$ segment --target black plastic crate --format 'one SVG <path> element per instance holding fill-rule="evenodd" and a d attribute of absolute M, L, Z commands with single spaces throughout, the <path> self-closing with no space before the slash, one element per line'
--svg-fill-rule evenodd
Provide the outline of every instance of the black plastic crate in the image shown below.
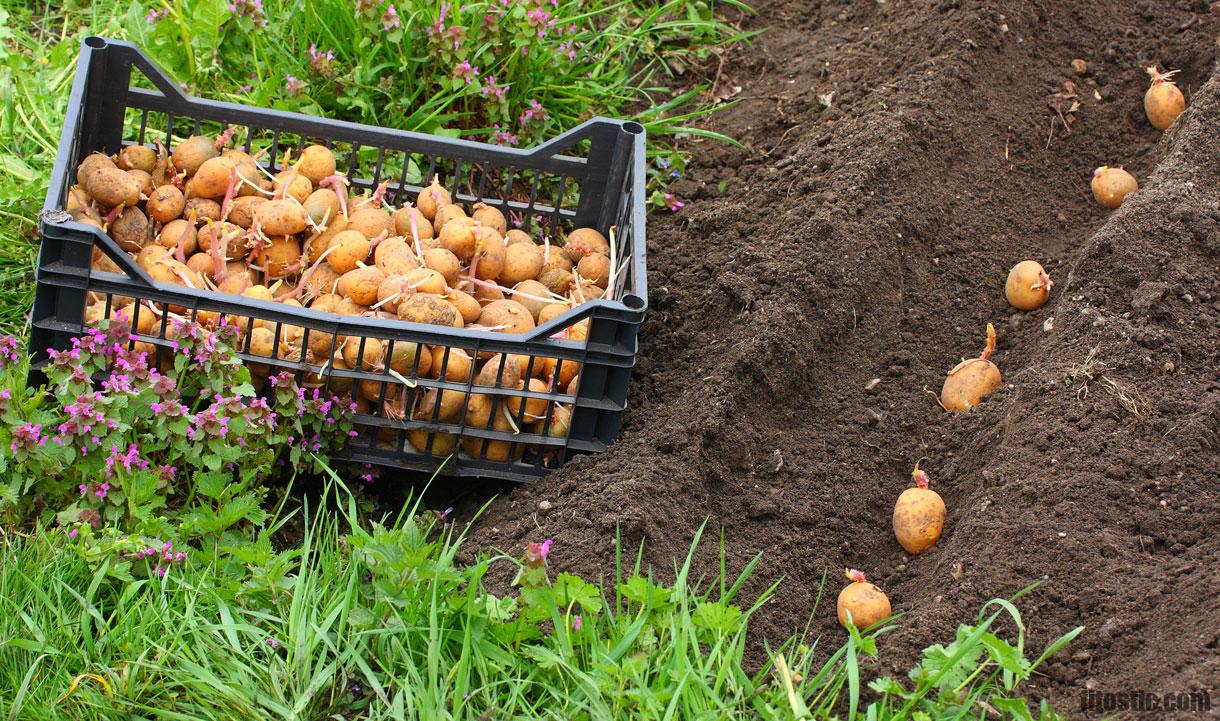
<path fill-rule="evenodd" d="M 645 261 L 644 127 L 636 123 L 596 118 L 534 149 L 516 149 L 189 97 L 133 44 L 91 36 L 84 41 L 41 222 L 42 240 L 32 321 L 31 349 L 37 374 L 49 348 L 62 349 L 84 330 L 86 302 L 104 303 L 105 313 L 133 298 L 135 315 L 147 311 L 154 321 L 134 338 L 159 355 L 170 352 L 169 311 L 194 321 L 209 313 L 226 314 L 248 330 L 255 324 L 274 328 L 277 349 L 284 329 L 322 338 L 379 338 L 391 355 L 394 344 L 415 343 L 415 357 L 406 384 L 386 370 L 361 370 L 365 341 L 360 339 L 360 360 L 349 370 L 312 362 L 307 354 L 294 358 L 253 355 L 243 346 L 241 356 L 265 374 L 289 369 L 302 382 L 365 400 L 348 452 L 351 460 L 434 472 L 448 457 L 446 434 L 482 440 L 458 444 L 442 473 L 526 481 L 544 474 L 576 453 L 602 451 L 618 437 L 637 349 L 637 333 L 647 305 Z M 426 180 L 438 175 L 458 203 L 482 202 L 523 218 L 522 230 L 591 227 L 615 235 L 613 298 L 593 300 L 522 335 L 317 312 L 278 303 L 154 282 L 111 238 L 97 228 L 73 221 L 63 208 L 80 160 L 94 150 L 112 154 L 132 143 L 173 145 L 190 134 L 213 133 L 234 127 L 246 151 L 268 148 L 260 163 L 274 174 L 287 149 L 295 155 L 308 143 L 330 146 L 355 189 L 370 189 L 388 180 L 387 198 L 396 205 L 415 197 Z M 558 377 L 565 364 L 578 363 L 579 381 L 574 396 L 552 383 L 543 391 L 473 385 L 473 372 L 464 379 L 429 378 L 417 373 L 426 346 L 437 347 L 443 369 L 457 348 L 471 355 L 502 353 L 529 357 L 529 367 L 550 360 Z M 524 421 L 524 399 L 544 400 L 547 409 L 541 429 L 496 430 L 491 420 L 479 428 L 440 419 L 440 403 L 430 417 L 400 416 L 429 391 L 486 394 Z M 553 408 L 561 404 L 571 408 L 570 432 L 561 438 L 552 433 Z M 90 267 L 95 246 L 118 265 L 121 275 Z M 586 342 L 564 340 L 565 330 L 588 320 Z M 409 442 L 427 431 L 423 449 Z"/>

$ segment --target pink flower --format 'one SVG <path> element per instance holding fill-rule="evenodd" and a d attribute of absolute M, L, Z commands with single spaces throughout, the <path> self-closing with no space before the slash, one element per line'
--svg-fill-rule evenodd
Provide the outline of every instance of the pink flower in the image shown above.
<path fill-rule="evenodd" d="M 494 124 L 492 137 L 491 139 L 494 144 L 501 145 L 516 146 L 518 143 L 518 136 L 509 132 L 502 130 L 499 124 Z"/>
<path fill-rule="evenodd" d="M 529 100 L 529 107 L 519 115 L 519 124 L 524 128 L 532 125 L 537 126 L 541 126 L 545 121 L 547 117 L 547 112 L 539 102 L 535 99 Z"/>
<path fill-rule="evenodd" d="M 479 72 L 479 68 L 471 65 L 468 61 L 463 61 L 455 66 L 453 72 L 454 76 L 460 79 L 464 79 L 467 84 L 472 83 L 478 76 Z"/>
<path fill-rule="evenodd" d="M 664 193 L 663 196 L 665 201 L 672 212 L 676 212 L 682 209 L 686 203 L 680 200 L 671 193 Z"/>
<path fill-rule="evenodd" d="M 551 18 L 550 13 L 544 10 L 540 6 L 526 12 L 527 23 L 532 27 L 537 28 L 542 28 L 541 32 L 545 33 L 545 29 L 550 23 Z"/>
<path fill-rule="evenodd" d="M 265 643 L 272 649 L 277 649 L 280 643 L 274 638 L 269 637 L 265 639 Z"/>
<path fill-rule="evenodd" d="M 289 95 L 296 96 L 301 94 L 307 84 L 292 75 L 286 75 L 285 90 Z M 206 361 L 202 358 L 199 359 L 200 364 Z"/>
<path fill-rule="evenodd" d="M 78 533 L 78 529 L 74 528 L 69 531 L 68 536 L 70 539 L 74 539 L 77 537 Z"/>
<path fill-rule="evenodd" d="M 150 8 L 145 17 L 147 24 L 157 24 L 163 17 L 167 16 L 169 12 L 168 8 L 158 10 L 155 8 Z"/>
<path fill-rule="evenodd" d="M 538 568 L 545 566 L 545 561 L 553 544 L 553 539 L 547 539 L 541 543 L 532 542 L 527 545 L 524 562 L 527 567 Z"/>
<path fill-rule="evenodd" d="M 506 92 L 511 86 L 507 85 L 502 86 L 497 83 L 494 75 L 489 75 L 484 79 L 481 91 L 483 95 L 493 97 L 499 99 L 503 98 Z"/>
<path fill-rule="evenodd" d="M 401 27 L 401 22 L 394 5 L 390 4 L 382 17 L 383 27 L 386 32 Z"/>
<path fill-rule="evenodd" d="M 573 617 L 572 623 L 572 627 L 574 632 L 580 632 L 582 625 L 582 616 L 578 614 Z"/>

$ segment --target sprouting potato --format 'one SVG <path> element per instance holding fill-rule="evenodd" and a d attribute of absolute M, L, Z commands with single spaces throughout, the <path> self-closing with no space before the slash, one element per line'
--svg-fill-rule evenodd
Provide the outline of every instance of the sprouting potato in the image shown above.
<path fill-rule="evenodd" d="M 492 328 L 498 328 L 510 333 L 522 333 L 533 329 L 535 325 L 533 317 L 528 308 L 515 300 L 496 300 L 483 307 L 479 320 L 480 325 Z"/>
<path fill-rule="evenodd" d="M 462 291 L 454 289 L 448 289 L 445 294 L 446 300 L 454 306 L 462 317 L 464 323 L 468 324 L 476 322 L 481 314 L 482 308 L 477 300 L 472 296 Z"/>
<path fill-rule="evenodd" d="M 172 154 L 173 165 L 177 170 L 185 172 L 188 176 L 193 175 L 204 162 L 219 155 L 215 141 L 204 136 L 192 136 L 181 143 L 175 148 Z"/>
<path fill-rule="evenodd" d="M 129 252 L 136 252 L 141 248 L 151 239 L 152 227 L 142 211 L 136 207 L 126 207 L 111 224 L 108 230 L 109 235 L 125 250 Z"/>
<path fill-rule="evenodd" d="M 447 283 L 454 285 L 463 268 L 461 262 L 455 254 L 446 248 L 440 247 L 431 249 L 425 252 L 423 258 L 425 266 L 441 274 Z"/>
<path fill-rule="evenodd" d="M 110 208 L 121 206 L 131 207 L 139 203 L 141 193 L 140 182 L 126 171 L 111 166 L 99 168 L 91 173 L 82 183 L 92 198 L 103 207 Z"/>
<path fill-rule="evenodd" d="M 427 268 L 417 268 L 407 273 L 404 277 L 407 281 L 408 287 L 416 292 L 441 296 L 445 292 L 446 284 L 444 277 L 437 271 Z"/>
<path fill-rule="evenodd" d="M 271 357 L 275 355 L 275 334 L 270 329 L 263 327 L 254 327 L 249 334 L 249 345 L 248 352 L 253 355 Z"/>
<path fill-rule="evenodd" d="M 377 286 L 377 294 L 375 303 L 381 311 L 393 314 L 397 318 L 397 307 L 400 300 L 410 297 L 414 292 L 406 278 L 401 275 L 386 275 Z"/>
<path fill-rule="evenodd" d="M 435 346 L 431 348 L 432 360 L 430 370 L 431 377 L 444 379 L 456 382 L 470 382 L 474 365 L 474 360 L 470 354 L 459 348 L 448 348 L 441 346 Z"/>
<path fill-rule="evenodd" d="M 154 186 L 152 176 L 148 173 L 139 169 L 128 169 L 127 174 L 137 181 L 141 197 L 145 198 L 151 195 L 154 190 Z"/>
<path fill-rule="evenodd" d="M 369 253 L 369 239 L 357 230 L 346 230 L 334 236 L 331 242 L 331 247 L 327 250 L 326 261 L 335 271 L 341 275 L 357 267 L 359 263 L 366 261 Z"/>
<path fill-rule="evenodd" d="M 313 191 L 303 203 L 303 207 L 313 224 L 321 227 L 329 223 L 331 219 L 339 217 L 343 211 L 338 195 L 331 188 L 320 188 Z"/>
<path fill-rule="evenodd" d="M 525 280 L 513 286 L 512 290 L 516 291 L 511 297 L 525 307 L 537 323 L 541 310 L 548 305 L 552 304 L 548 299 L 549 291 L 545 285 L 535 280 Z"/>
<path fill-rule="evenodd" d="M 340 276 L 327 264 L 323 263 L 314 268 L 311 274 L 303 281 L 305 297 L 312 298 L 335 291 Z"/>
<path fill-rule="evenodd" d="M 156 166 L 157 154 L 155 150 L 146 146 L 137 144 L 125 146 L 119 153 L 115 162 L 120 169 L 127 170 L 137 169 L 150 174 Z"/>
<path fill-rule="evenodd" d="M 196 226 L 200 226 L 209 221 L 220 221 L 222 208 L 219 203 L 211 199 L 194 197 L 186 199 L 183 217 L 188 219 L 193 215 Z"/>
<path fill-rule="evenodd" d="M 1121 167 L 1100 166 L 1094 172 L 1094 176 L 1091 182 L 1091 189 L 1097 201 L 1106 208 L 1115 209 L 1122 205 L 1126 196 L 1138 190 L 1138 184 L 1135 177 Z"/>
<path fill-rule="evenodd" d="M 431 369 L 432 359 L 432 354 L 429 349 L 413 342 L 407 341 L 393 341 L 389 364 L 391 369 L 400 374 L 408 377 L 414 375 L 421 377 L 426 377 Z M 415 368 L 418 358 L 418 369 Z"/>
<path fill-rule="evenodd" d="M 341 215 L 330 220 L 323 231 L 307 240 L 305 246 L 307 250 L 310 264 L 314 264 L 331 245 L 334 237 L 347 229 L 346 219 Z"/>
<path fill-rule="evenodd" d="M 524 280 L 536 279 L 542 270 L 544 262 L 543 248 L 530 243 L 514 243 L 506 247 L 505 258 L 503 268 L 498 278 L 499 284 L 510 287 Z M 558 252 L 554 248 L 551 252 Z"/>
<path fill-rule="evenodd" d="M 480 202 L 474 205 L 471 217 L 485 227 L 489 227 L 496 230 L 501 237 L 506 233 L 507 223 L 502 211 L 497 208 L 490 206 Z"/>
<path fill-rule="evenodd" d="M 562 315 L 572 308 L 568 302 L 556 302 L 548 304 L 541 309 L 538 315 L 537 321 L 537 325 L 542 325 Z"/>
<path fill-rule="evenodd" d="M 497 354 L 484 363 L 482 368 L 475 377 L 475 383 L 482 386 L 511 388 L 517 386 L 521 379 L 519 365 L 515 362 L 505 362 L 503 354 Z"/>
<path fill-rule="evenodd" d="M 483 280 L 493 280 L 500 276 L 503 270 L 506 259 L 507 251 L 503 237 L 495 229 L 484 226 L 475 226 L 475 260 L 471 264 L 476 278 Z"/>
<path fill-rule="evenodd" d="M 409 242 L 413 242 L 416 233 L 421 240 L 434 238 L 435 233 L 431 220 L 425 217 L 417 208 L 408 205 L 400 208 L 393 214 L 394 225 L 396 234 L 406 238 Z M 414 225 L 411 223 L 414 218 Z"/>
<path fill-rule="evenodd" d="M 339 294 L 349 298 L 361 305 L 371 306 L 379 300 L 378 295 L 379 287 L 386 278 L 384 272 L 375 266 L 365 266 L 356 268 L 340 276 L 336 291 Z"/>
<path fill-rule="evenodd" d="M 1182 92 L 1170 78 L 1178 72 L 1177 70 L 1161 73 L 1153 66 L 1146 69 L 1151 78 L 1151 83 L 1144 97 L 1144 108 L 1150 123 L 1157 129 L 1163 131 L 1169 127 L 1185 109 L 1186 105 L 1185 98 Z"/>
<path fill-rule="evenodd" d="M 297 171 L 289 169 L 282 171 L 276 175 L 272 184 L 276 197 L 292 198 L 296 204 L 303 204 L 313 190 L 312 184 L 307 177 Z"/>
<path fill-rule="evenodd" d="M 883 592 L 872 584 L 867 582 L 863 572 L 849 568 L 845 573 L 852 582 L 841 591 L 837 600 L 837 614 L 840 624 L 847 628 L 849 622 L 861 629 L 869 627 L 891 616 L 891 608 L 889 600 Z"/>
<path fill-rule="evenodd" d="M 550 292 L 560 295 L 566 294 L 572 283 L 574 278 L 571 272 L 557 268 L 553 268 L 549 270 L 544 269 L 537 279 Z"/>
<path fill-rule="evenodd" d="M 258 204 L 254 209 L 254 219 L 260 226 L 263 232 L 268 235 L 294 235 L 305 230 L 307 226 L 307 222 L 305 212 L 302 207 L 290 201 L 282 200 L 271 200 L 264 203 Z"/>
<path fill-rule="evenodd" d="M 586 255 L 593 253 L 600 253 L 609 257 L 609 243 L 601 233 L 591 228 L 580 228 L 572 231 L 567 237 L 564 249 L 573 263 L 579 262 Z"/>
<path fill-rule="evenodd" d="M 451 194 L 439 184 L 439 178 L 434 176 L 431 184 L 420 192 L 416 205 L 422 215 L 430 221 L 434 219 L 438 210 L 443 206 L 448 205 L 452 202 Z"/>
<path fill-rule="evenodd" d="M 301 255 L 301 250 L 298 242 L 294 236 L 288 235 L 272 236 L 269 243 L 262 248 L 257 259 L 258 264 L 264 267 L 269 277 L 278 278 L 290 273 L 290 268 L 296 268 Z"/>
<path fill-rule="evenodd" d="M 415 418 L 421 420 L 431 420 L 435 417 L 438 422 L 455 422 L 460 418 L 464 411 L 466 403 L 466 394 L 462 392 L 453 390 L 442 390 L 433 388 L 423 395 L 416 409 Z"/>
<path fill-rule="evenodd" d="M 244 229 L 252 228 L 255 207 L 268 201 L 265 197 L 253 195 L 237 197 L 233 199 L 229 207 L 227 220 L 232 223 Z"/>
<path fill-rule="evenodd" d="M 439 246 L 450 251 L 462 262 L 468 262 L 474 254 L 476 243 L 476 239 L 473 227 L 468 223 L 460 219 L 448 221 L 441 229 L 437 237 Z"/>
<path fill-rule="evenodd" d="M 149 195 L 146 206 L 149 216 L 155 221 L 162 224 L 166 224 L 177 221 L 183 214 L 186 202 L 182 192 L 172 185 L 167 184 L 156 188 Z"/>
<path fill-rule="evenodd" d="M 387 236 L 394 232 L 394 223 L 389 213 L 382 209 L 368 206 L 351 213 L 348 219 L 347 229 L 361 232 L 367 238 L 375 238 L 380 235 Z"/>
<path fill-rule="evenodd" d="M 420 263 L 410 246 L 405 239 L 399 236 L 393 236 L 381 241 L 376 247 L 373 254 L 374 263 L 388 275 L 403 275 L 419 267 Z"/>
<path fill-rule="evenodd" d="M 893 513 L 892 524 L 896 538 L 906 551 L 912 555 L 919 555 L 936 544 L 942 534 L 946 510 L 945 505 L 939 494 L 928 488 L 929 482 L 927 475 L 916 465 L 912 475 L 917 487 L 905 489 L 896 502 Z"/>
<path fill-rule="evenodd" d="M 455 204 L 451 204 L 442 207 L 438 210 L 433 220 L 433 229 L 436 236 L 439 237 L 441 231 L 445 225 L 454 220 L 460 220 L 464 222 L 468 225 L 473 225 L 474 221 L 468 217 L 462 206 Z"/>
<path fill-rule="evenodd" d="M 1045 304 L 1054 285 L 1049 276 L 1038 262 L 1033 260 L 1024 260 L 1012 267 L 1006 281 L 1005 288 L 1006 298 L 1013 307 L 1022 310 L 1034 310 Z"/>
<path fill-rule="evenodd" d="M 461 317 L 455 307 L 436 295 L 418 293 L 405 299 L 400 299 L 397 305 L 397 311 L 399 319 L 411 322 L 447 326 L 454 326 L 461 321 Z"/>
<path fill-rule="evenodd" d="M 577 271 L 581 277 L 588 280 L 594 285 L 604 290 L 608 286 L 610 270 L 610 262 L 608 257 L 600 253 L 590 253 L 581 258 L 577 265 Z"/>
<path fill-rule="evenodd" d="M 505 236 L 506 245 L 510 245 L 516 243 L 528 243 L 533 244 L 534 242 L 527 233 L 519 229 L 514 228 L 509 230 L 504 234 Z"/>
<path fill-rule="evenodd" d="M 457 437 L 453 434 L 441 432 L 431 432 L 425 429 L 413 429 L 407 431 L 407 439 L 413 448 L 420 453 L 429 453 L 437 457 L 444 457 L 452 454 L 456 447 Z"/>
<path fill-rule="evenodd" d="M 473 436 L 462 436 L 461 441 L 462 449 L 469 455 L 478 459 L 496 462 L 505 462 L 518 459 L 524 454 L 524 444 L 501 440 L 489 440 Z"/>
<path fill-rule="evenodd" d="M 962 361 L 950 371 L 944 382 L 940 396 L 940 403 L 947 411 L 967 411 L 981 402 L 983 398 L 995 391 L 1001 384 L 1001 375 L 997 366 L 988 359 L 995 349 L 996 337 L 994 327 L 989 323 L 987 327 L 988 338 L 986 347 L 979 357 Z"/>
<path fill-rule="evenodd" d="M 223 198 L 229 187 L 236 164 L 234 160 L 229 157 L 220 156 L 211 158 L 203 162 L 188 182 L 186 187 L 190 195 L 213 199 Z"/>
<path fill-rule="evenodd" d="M 227 243 L 225 260 L 235 260 L 244 255 L 244 249 L 238 239 L 242 234 L 242 228 L 231 223 L 220 221 L 206 224 L 198 229 L 196 236 L 199 248 L 203 251 L 211 251 L 214 245 L 218 243 Z"/>
<path fill-rule="evenodd" d="M 332 150 L 324 146 L 315 144 L 305 147 L 302 151 L 296 164 L 297 170 L 315 186 L 324 178 L 334 175 L 336 171 L 336 160 Z"/>
<path fill-rule="evenodd" d="M 354 368 L 359 367 L 363 370 L 370 371 L 380 368 L 384 357 L 384 344 L 377 338 L 361 338 L 352 337 L 347 340 L 342 349 L 343 358 L 349 367 Z"/>

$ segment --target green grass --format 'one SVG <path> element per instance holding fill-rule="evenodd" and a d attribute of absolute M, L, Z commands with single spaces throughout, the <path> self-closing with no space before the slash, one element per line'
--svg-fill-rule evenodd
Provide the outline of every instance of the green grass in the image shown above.
<path fill-rule="evenodd" d="M 621 560 L 601 587 L 503 553 L 483 554 L 470 566 L 455 561 L 464 537 L 417 507 L 384 525 L 357 521 L 353 498 L 341 494 L 340 506 L 302 515 L 299 545 L 277 552 L 271 542 L 281 522 L 239 544 L 236 538 L 199 550 L 164 578 L 126 578 L 111 550 L 122 535 L 102 533 L 69 539 L 62 530 L 5 537 L 5 562 L 0 570 L 0 710 L 10 719 L 479 719 L 483 718 L 650 719 L 916 719 L 989 718 L 988 707 L 1008 718 L 1029 718 L 1025 701 L 1013 693 L 1041 662 L 1077 632 L 1064 636 L 1032 664 L 1024 658 L 1021 616 L 1007 600 L 998 610 L 961 629 L 952 645 L 930 647 L 908 683 L 862 677 L 861 659 L 878 652 L 878 640 L 893 624 L 851 635 L 835 649 L 797 634 L 772 651 L 764 668 L 750 671 L 744 661 L 748 623 L 772 594 L 742 600 L 740 590 L 755 566 L 698 579 L 691 564 L 694 548 L 667 573 L 674 581 L 662 584 L 636 557 Z M 500 597 L 487 591 L 485 578 L 520 567 L 518 584 Z M 991 631 L 1001 615 L 1016 624 L 1018 639 L 1012 646 Z M 1031 717 L 1056 718 L 1045 706 Z M 578 552 L 556 547 L 551 558 Z"/>

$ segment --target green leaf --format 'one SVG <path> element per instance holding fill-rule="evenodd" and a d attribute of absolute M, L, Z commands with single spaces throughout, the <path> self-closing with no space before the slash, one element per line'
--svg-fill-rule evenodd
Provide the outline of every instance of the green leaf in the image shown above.
<path fill-rule="evenodd" d="M 556 578 L 552 587 L 555 594 L 557 605 L 563 608 L 578 606 L 580 610 L 586 613 L 591 613 L 600 609 L 602 604 L 601 594 L 595 586 L 574 575 L 567 573 L 561 573 Z"/>
<path fill-rule="evenodd" d="M 975 627 L 961 625 L 957 630 L 956 640 L 947 647 L 938 644 L 925 648 L 923 652 L 924 657 L 919 666 L 910 671 L 909 676 L 918 683 L 923 683 L 937 678 L 936 687 L 943 689 L 955 689 L 966 680 L 973 671 L 984 652 L 984 647 L 978 643 L 968 643 L 969 638 Z"/>
<path fill-rule="evenodd" d="M 658 609 L 668 606 L 671 598 L 671 593 L 669 589 L 658 585 L 641 576 L 633 576 L 625 583 L 619 584 L 618 589 L 621 594 L 629 600 L 646 607 Z"/>
<path fill-rule="evenodd" d="M 229 474 L 217 471 L 199 473 L 195 478 L 196 492 L 205 497 L 213 500 L 217 500 L 221 498 L 230 478 Z"/>
<path fill-rule="evenodd" d="M 736 631 L 743 620 L 743 615 L 740 609 L 733 605 L 710 602 L 701 602 L 697 606 L 692 618 L 696 626 L 719 634 L 728 634 Z"/>
<path fill-rule="evenodd" d="M 1010 698 L 998 696 L 992 696 L 989 703 L 1006 718 L 1010 717 L 1019 721 L 1034 721 L 1028 707 L 1026 700 L 1022 698 Z"/>
<path fill-rule="evenodd" d="M 1016 648 L 991 633 L 987 633 L 982 636 L 982 643 L 988 650 L 992 660 L 998 664 L 1004 671 L 1014 676 L 1014 681 L 1009 681 L 1006 677 L 1006 686 L 1011 689 L 1015 680 L 1024 680 L 1029 674 L 1029 665 Z"/>

